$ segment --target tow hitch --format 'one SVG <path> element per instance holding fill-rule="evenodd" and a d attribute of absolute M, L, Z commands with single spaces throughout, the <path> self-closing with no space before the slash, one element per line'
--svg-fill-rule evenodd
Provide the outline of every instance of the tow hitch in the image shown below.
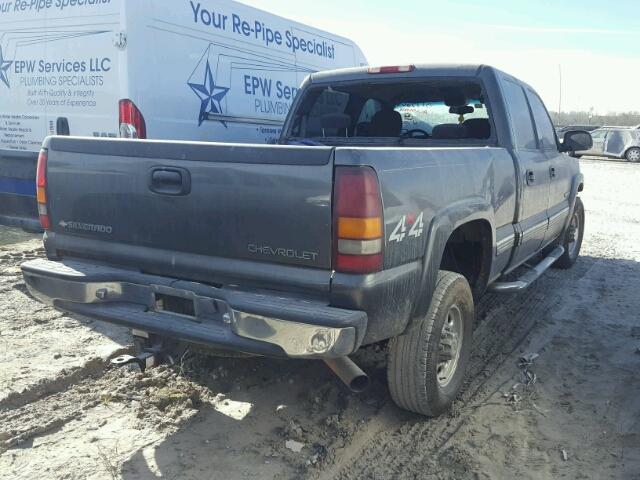
<path fill-rule="evenodd" d="M 150 368 L 156 365 L 156 355 L 152 352 L 144 352 L 136 356 L 124 354 L 111 359 L 110 363 L 115 366 L 124 366 L 130 364 L 137 364 L 143 373 L 147 368 Z"/>
<path fill-rule="evenodd" d="M 135 348 L 137 355 L 132 355 L 124 354 L 114 358 L 109 362 L 114 366 L 119 367 L 131 364 L 137 364 L 142 372 L 149 368 L 154 367 L 164 362 L 173 364 L 174 360 L 167 352 L 163 341 L 160 337 L 151 336 L 145 332 L 137 331 L 132 331 L 133 335 Z"/>

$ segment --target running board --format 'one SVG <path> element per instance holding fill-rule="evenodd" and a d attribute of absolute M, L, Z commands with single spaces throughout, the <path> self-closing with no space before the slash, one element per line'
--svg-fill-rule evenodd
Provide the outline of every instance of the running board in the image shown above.
<path fill-rule="evenodd" d="M 489 286 L 489 290 L 498 293 L 505 293 L 518 292 L 526 289 L 548 269 L 563 255 L 565 250 L 563 246 L 557 246 L 550 254 L 534 267 L 529 270 L 517 280 L 510 282 L 496 282 Z"/>

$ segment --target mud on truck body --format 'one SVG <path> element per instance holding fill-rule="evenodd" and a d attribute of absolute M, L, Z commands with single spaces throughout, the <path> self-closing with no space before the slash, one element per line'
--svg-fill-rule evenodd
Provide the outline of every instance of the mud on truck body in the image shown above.
<path fill-rule="evenodd" d="M 50 137 L 45 141 L 39 162 L 38 197 L 48 259 L 28 262 L 21 267 L 29 290 L 36 297 L 61 310 L 131 327 L 144 356 L 159 355 L 172 342 L 193 342 L 224 351 L 280 357 L 325 360 L 352 388 L 362 389 L 367 379 L 348 357 L 363 345 L 389 340 L 388 382 L 393 399 L 403 408 L 427 415 L 438 415 L 450 406 L 460 389 L 470 353 L 476 300 L 488 289 L 514 293 L 527 287 L 551 265 L 567 269 L 577 260 L 584 230 L 584 210 L 578 194 L 584 187 L 577 160 L 563 153 L 589 148 L 592 140 L 587 132 L 568 132 L 560 145 L 543 102 L 530 86 L 492 67 L 439 65 L 352 69 L 312 74 L 303 84 L 289 114 L 279 144 L 268 146 L 204 143 Z M 526 262 L 536 264 L 514 279 L 514 271 Z"/>

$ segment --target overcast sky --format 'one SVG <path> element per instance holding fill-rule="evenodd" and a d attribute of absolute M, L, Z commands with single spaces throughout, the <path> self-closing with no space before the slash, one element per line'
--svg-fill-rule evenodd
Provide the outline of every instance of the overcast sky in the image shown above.
<path fill-rule="evenodd" d="M 528 82 L 538 90 L 550 110 L 557 111 L 559 100 L 559 64 L 562 68 L 562 111 L 593 109 L 598 113 L 635 110 L 640 112 L 640 0 L 617 0 L 609 2 L 598 0 L 346 0 L 240 0 L 245 3 L 352 39 L 359 45 L 371 64 L 449 62 L 484 63 L 496 66 Z"/>

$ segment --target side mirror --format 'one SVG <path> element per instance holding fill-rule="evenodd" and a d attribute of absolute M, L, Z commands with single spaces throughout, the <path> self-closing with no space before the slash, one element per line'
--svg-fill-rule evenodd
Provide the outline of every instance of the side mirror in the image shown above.
<path fill-rule="evenodd" d="M 590 133 L 586 131 L 576 130 L 566 131 L 561 147 L 561 151 L 568 152 L 585 151 L 591 149 L 593 145 L 593 141 Z"/>

